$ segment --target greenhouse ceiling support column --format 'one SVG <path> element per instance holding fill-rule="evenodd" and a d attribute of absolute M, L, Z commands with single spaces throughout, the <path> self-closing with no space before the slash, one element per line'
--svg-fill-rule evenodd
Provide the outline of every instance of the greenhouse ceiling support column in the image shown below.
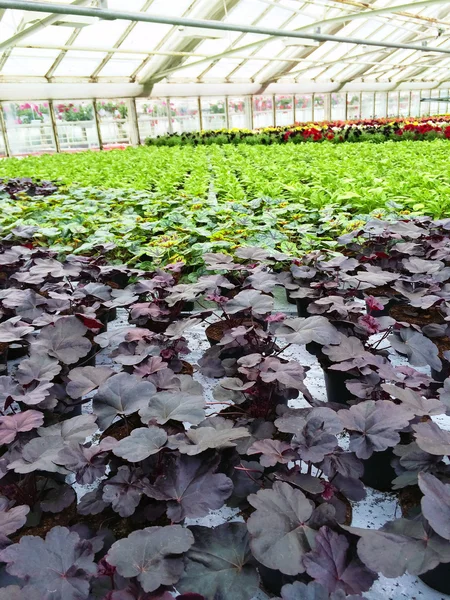
<path fill-rule="evenodd" d="M 293 97 L 293 120 L 294 124 L 297 122 L 296 117 L 297 110 L 296 103 L 296 94 L 294 94 Z"/>
<path fill-rule="evenodd" d="M 4 105 L 0 104 L 0 125 L 4 140 L 6 155 L 9 157 L 13 156 L 12 155 L 8 134 L 4 117 L 3 106 Z"/>
<path fill-rule="evenodd" d="M 324 94 L 324 109 L 325 107 L 324 114 L 324 119 L 327 121 L 331 121 L 331 95 L 329 92 L 328 94 Z"/>
<path fill-rule="evenodd" d="M 128 121 L 130 128 L 130 142 L 132 146 L 139 146 L 141 142 L 140 141 L 140 133 L 138 119 L 136 103 L 136 99 L 132 98 L 127 100 L 128 112 Z"/>
<path fill-rule="evenodd" d="M 199 96 L 197 99 L 198 108 L 199 120 L 199 127 L 200 131 L 203 131 L 203 121 L 202 108 L 201 99 Z"/>
<path fill-rule="evenodd" d="M 99 145 L 99 149 L 102 150 L 104 149 L 103 146 L 101 131 L 100 123 L 98 114 L 96 100 L 92 100 L 94 110 L 93 111 L 95 124 L 98 138 Z"/>
<path fill-rule="evenodd" d="M 167 111 L 168 121 L 168 132 L 169 134 L 173 134 L 173 132 L 172 111 L 169 97 L 167 97 L 166 100 Z"/>
<path fill-rule="evenodd" d="M 58 134 L 56 121 L 53 101 L 49 101 L 49 109 L 52 131 L 56 150 L 59 154 L 61 152 L 61 148 Z"/>
<path fill-rule="evenodd" d="M 408 104 L 408 116 L 411 116 L 411 99 L 412 101 L 411 95 L 412 97 L 411 91 L 409 91 Z"/>
<path fill-rule="evenodd" d="M 254 128 L 254 107 L 253 96 L 250 96 L 248 100 L 249 100 L 248 103 L 250 110 L 250 129 L 253 130 Z"/>
<path fill-rule="evenodd" d="M 276 102 L 276 98 L 275 93 L 272 97 L 272 101 L 273 119 L 273 124 L 275 128 L 277 124 L 277 117 Z"/>
<path fill-rule="evenodd" d="M 230 129 L 229 107 L 229 98 L 227 95 L 225 98 L 225 123 L 226 129 Z"/>

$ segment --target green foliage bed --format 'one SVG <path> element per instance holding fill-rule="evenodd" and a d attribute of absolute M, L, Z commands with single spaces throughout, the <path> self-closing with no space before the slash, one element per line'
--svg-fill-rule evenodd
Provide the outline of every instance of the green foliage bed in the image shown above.
<path fill-rule="evenodd" d="M 4 193 L 1 198 L 0 227 L 7 231 L 18 224 L 43 226 L 42 243 L 65 252 L 87 252 L 97 244 L 113 241 L 118 245 L 113 258 L 139 263 L 158 264 L 184 258 L 195 267 L 204 251 L 231 250 L 238 244 L 257 245 L 296 252 L 323 244 L 333 245 L 336 235 L 352 229 L 369 215 L 428 214 L 436 218 L 450 216 L 450 176 L 449 145 L 445 140 L 425 142 L 345 145 L 228 146 L 169 148 L 138 148 L 100 153 L 65 154 L 0 161 L 0 178 L 28 177 L 57 180 L 63 184 L 58 193 L 44 198 L 10 197 Z"/>

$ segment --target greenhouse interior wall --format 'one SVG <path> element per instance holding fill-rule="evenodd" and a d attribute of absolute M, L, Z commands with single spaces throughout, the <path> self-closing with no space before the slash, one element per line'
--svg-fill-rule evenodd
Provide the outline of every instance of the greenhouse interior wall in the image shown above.
<path fill-rule="evenodd" d="M 359 92 L 264 95 L 233 97 L 193 97 L 101 100 L 27 101 L 2 102 L 0 113 L 1 136 L 0 141 L 0 156 L 12 156 L 67 151 L 92 150 L 137 145 L 144 142 L 146 138 L 172 133 L 229 128 L 245 128 L 250 129 L 277 126 L 287 126 L 297 122 L 348 120 L 379 118 L 412 117 L 445 114 L 449 111 L 449 102 L 435 100 L 449 97 L 450 90 L 444 89 L 432 90 L 422 90 L 378 92 Z"/>

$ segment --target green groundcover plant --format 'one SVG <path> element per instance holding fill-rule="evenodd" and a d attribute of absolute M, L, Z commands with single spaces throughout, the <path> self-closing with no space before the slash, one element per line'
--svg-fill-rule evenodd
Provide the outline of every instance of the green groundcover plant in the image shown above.
<path fill-rule="evenodd" d="M 39 243 L 59 252 L 93 253 L 96 246 L 113 243 L 109 258 L 145 268 L 186 260 L 193 271 L 198 270 L 203 252 L 215 251 L 230 252 L 239 244 L 256 245 L 285 252 L 297 253 L 320 247 L 333 247 L 337 236 L 355 229 L 370 217 L 394 218 L 400 215 L 425 215 L 441 218 L 449 215 L 450 170 L 448 164 L 448 144 L 443 139 L 429 142 L 415 142 L 347 145 L 313 144 L 274 146 L 227 146 L 168 148 L 132 148 L 102 153 L 61 154 L 0 161 L 0 175 L 6 183 L 21 177 L 56 182 L 57 188 L 31 190 L 29 184 L 12 192 L 11 183 L 1 185 L 0 227 L 5 235 L 18 225 L 40 227 Z"/>

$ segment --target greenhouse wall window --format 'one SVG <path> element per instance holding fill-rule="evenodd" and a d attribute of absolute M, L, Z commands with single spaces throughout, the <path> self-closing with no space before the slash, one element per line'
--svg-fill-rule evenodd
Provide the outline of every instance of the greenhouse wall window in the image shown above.
<path fill-rule="evenodd" d="M 423 116 L 448 113 L 449 102 L 427 101 L 421 102 L 421 98 L 447 98 L 450 90 L 426 90 L 383 92 L 352 91 L 336 93 L 290 94 L 224 97 L 226 96 L 119 99 L 32 101 L 3 102 L 1 111 L 0 156 L 33 154 L 119 147 L 144 143 L 147 138 L 170 134 L 212 129 L 235 128 L 249 129 L 275 126 L 288 126 L 295 123 L 328 120 L 350 120 L 391 117 Z"/>
<path fill-rule="evenodd" d="M 275 113 L 274 96 L 253 96 L 253 124 L 255 128 L 270 127 L 275 125 Z"/>
<path fill-rule="evenodd" d="M 229 128 L 235 128 L 252 129 L 252 117 L 253 113 L 252 108 L 252 97 L 228 97 L 228 112 Z"/>
<path fill-rule="evenodd" d="M 313 120 L 312 103 L 312 94 L 305 94 L 301 95 L 295 95 L 296 120 L 298 122 L 307 122 Z"/>
<path fill-rule="evenodd" d="M 104 146 L 113 147 L 117 145 L 129 145 L 131 142 L 131 132 L 129 118 L 130 109 L 128 100 L 120 99 L 122 100 L 100 100 L 96 102 L 96 107 L 99 123 L 101 140 Z"/>
<path fill-rule="evenodd" d="M 331 120 L 345 120 L 347 115 L 346 108 L 346 93 L 331 93 Z"/>

